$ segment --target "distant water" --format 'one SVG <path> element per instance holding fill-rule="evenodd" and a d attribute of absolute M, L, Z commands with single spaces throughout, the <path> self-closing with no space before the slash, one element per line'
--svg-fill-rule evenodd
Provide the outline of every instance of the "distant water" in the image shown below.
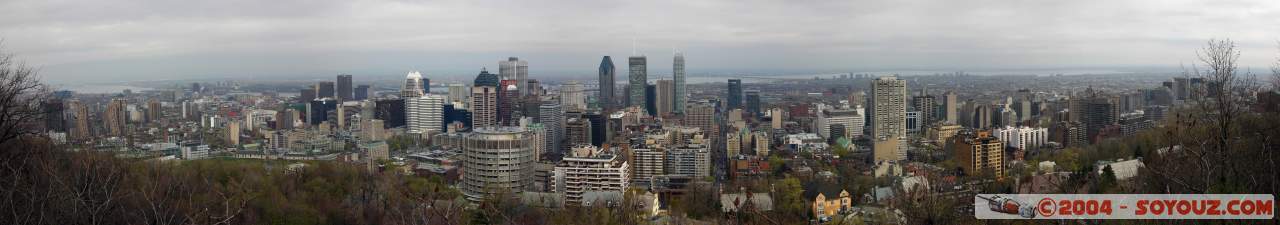
<path fill-rule="evenodd" d="M 138 87 L 125 85 L 103 84 L 78 84 L 76 85 L 60 85 L 54 86 L 54 90 L 69 90 L 78 93 L 101 94 L 121 93 L 125 90 L 130 90 L 135 93 L 141 91 L 152 90 L 152 88 Z"/>

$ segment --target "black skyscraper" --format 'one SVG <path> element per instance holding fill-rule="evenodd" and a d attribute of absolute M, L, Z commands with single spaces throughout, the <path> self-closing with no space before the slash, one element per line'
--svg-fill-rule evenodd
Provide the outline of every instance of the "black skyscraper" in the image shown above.
<path fill-rule="evenodd" d="M 763 115 L 761 109 L 762 104 L 760 97 L 760 92 L 757 90 L 750 90 L 745 93 L 746 103 L 746 111 L 750 112 L 754 117 L 759 117 Z"/>
<path fill-rule="evenodd" d="M 404 126 L 406 122 L 405 107 L 405 103 L 404 99 L 389 99 L 387 100 L 379 100 L 375 102 L 375 109 L 374 116 L 376 119 L 380 119 L 384 121 L 384 128 L 390 128 Z"/>
<path fill-rule="evenodd" d="M 317 93 L 317 98 L 335 98 L 335 86 L 334 82 L 324 81 L 317 83 L 316 87 Z"/>
<path fill-rule="evenodd" d="M 344 101 L 355 100 L 353 96 L 352 75 L 342 75 L 337 75 L 337 97 L 340 101 Z"/>
<path fill-rule="evenodd" d="M 604 56 L 599 67 L 599 74 L 598 103 L 600 107 L 605 112 L 611 112 L 614 108 L 616 103 L 615 92 L 615 67 L 610 57 L 611 56 Z"/>
<path fill-rule="evenodd" d="M 649 115 L 657 115 L 656 100 L 657 100 L 656 95 L 657 91 L 656 85 L 649 84 L 645 86 L 644 94 L 645 92 L 644 99 L 644 105 L 646 110 Z"/>
<path fill-rule="evenodd" d="M 742 104 L 742 95 L 743 97 L 741 79 L 728 79 L 728 95 L 726 99 L 728 100 L 728 110 L 736 109 L 741 108 Z"/>
<path fill-rule="evenodd" d="M 354 100 L 364 100 L 368 98 L 369 93 L 370 85 L 358 85 L 354 90 L 353 96 Z"/>
<path fill-rule="evenodd" d="M 311 101 L 316 99 L 316 93 L 317 93 L 315 88 L 305 88 L 307 89 L 302 89 L 301 88 L 299 97 L 297 98 L 297 102 L 300 103 L 305 103 L 309 104 Z"/>
<path fill-rule="evenodd" d="M 308 123 L 312 125 L 317 125 L 329 119 L 328 115 L 330 111 L 336 110 L 338 104 L 335 100 L 328 98 L 322 98 L 311 101 L 310 106 L 308 118 Z"/>

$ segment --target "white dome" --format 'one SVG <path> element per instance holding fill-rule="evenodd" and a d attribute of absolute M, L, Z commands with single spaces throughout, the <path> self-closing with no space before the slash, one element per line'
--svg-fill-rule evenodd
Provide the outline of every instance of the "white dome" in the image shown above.
<path fill-rule="evenodd" d="M 421 79 L 422 77 L 421 73 L 418 71 L 412 71 L 407 74 L 407 78 L 410 79 Z"/>

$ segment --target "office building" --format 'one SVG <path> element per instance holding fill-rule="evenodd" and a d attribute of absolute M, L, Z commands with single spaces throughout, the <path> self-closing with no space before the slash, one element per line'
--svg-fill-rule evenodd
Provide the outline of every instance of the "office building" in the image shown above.
<path fill-rule="evenodd" d="M 498 88 L 497 111 L 497 119 L 499 124 L 503 126 L 516 126 L 522 114 L 521 108 L 521 98 L 520 91 L 516 80 L 503 80 Z"/>
<path fill-rule="evenodd" d="M 862 108 L 855 108 L 853 109 L 835 109 L 825 110 L 818 113 L 818 117 L 815 123 L 819 135 L 828 139 L 835 139 L 831 131 L 832 127 L 838 125 L 845 129 L 844 137 L 850 139 L 854 139 L 864 134 L 865 121 Z"/>
<path fill-rule="evenodd" d="M 585 118 L 573 117 L 566 120 L 565 127 L 566 146 L 592 145 L 593 131 L 591 122 Z"/>
<path fill-rule="evenodd" d="M 127 104 L 125 99 L 117 98 L 113 98 L 109 103 L 103 115 L 104 126 L 112 137 L 121 137 L 127 133 L 126 128 L 127 116 L 125 110 Z"/>
<path fill-rule="evenodd" d="M 520 193 L 526 186 L 531 185 L 535 158 L 530 139 L 532 134 L 519 127 L 487 127 L 475 129 L 466 135 L 463 142 L 462 169 L 462 182 L 458 185 L 467 199 L 473 202 L 480 202 L 488 195 L 499 193 Z"/>
<path fill-rule="evenodd" d="M 369 93 L 371 86 L 369 85 L 359 85 L 354 88 L 353 95 L 353 99 L 358 101 L 359 100 L 364 100 L 369 98 Z"/>
<path fill-rule="evenodd" d="M 510 57 L 504 61 L 499 61 L 499 76 L 501 80 L 513 80 L 517 91 L 516 96 L 521 96 L 528 95 L 530 90 L 528 80 L 528 66 L 526 61 L 517 59 L 519 57 Z"/>
<path fill-rule="evenodd" d="M 405 99 L 384 99 L 375 101 L 375 109 L 373 117 L 384 121 L 384 128 L 389 128 L 405 126 L 407 118 L 405 110 L 407 105 Z"/>
<path fill-rule="evenodd" d="M 317 83 L 315 88 L 317 92 L 317 98 L 335 98 L 335 83 L 328 81 L 322 81 Z"/>
<path fill-rule="evenodd" d="M 569 111 L 582 111 L 586 109 L 586 94 L 583 85 L 579 82 L 575 80 L 571 80 L 560 86 L 560 100 L 562 105 Z"/>
<path fill-rule="evenodd" d="M 647 60 L 645 56 L 633 56 L 628 58 L 629 72 L 629 81 L 628 85 L 629 89 L 627 106 L 635 106 L 646 107 L 645 95 L 645 91 L 648 85 L 647 80 Z"/>
<path fill-rule="evenodd" d="M 73 99 L 68 102 L 68 108 L 71 112 L 71 120 L 73 121 L 70 130 L 70 135 L 73 140 L 82 141 L 92 138 L 91 130 L 89 120 L 89 111 L 87 106 L 86 106 L 77 99 Z"/>
<path fill-rule="evenodd" d="M 746 111 L 754 118 L 762 116 L 763 113 L 762 108 L 762 103 L 760 95 L 760 91 L 756 90 L 749 90 L 745 92 L 744 96 L 746 100 Z"/>
<path fill-rule="evenodd" d="M 942 104 L 943 109 L 941 110 L 943 114 L 945 123 L 950 124 L 959 124 L 959 120 L 957 115 L 957 111 L 959 107 L 957 104 L 957 96 L 953 91 L 949 91 L 944 94 L 943 105 Z"/>
<path fill-rule="evenodd" d="M 673 65 L 674 95 L 674 102 L 673 111 L 677 113 L 685 113 L 688 94 L 686 90 L 685 69 L 685 61 L 684 54 L 677 52 L 673 59 Z"/>
<path fill-rule="evenodd" d="M 670 114 L 675 112 L 675 90 L 676 86 L 673 80 L 662 79 L 657 81 L 656 87 L 657 85 L 655 106 L 656 110 L 656 116 L 661 116 Z"/>
<path fill-rule="evenodd" d="M 408 126 L 407 133 L 422 134 L 427 134 L 443 132 L 443 106 L 445 102 L 444 96 L 432 94 L 428 94 L 421 97 L 405 99 L 406 105 L 406 122 Z"/>
<path fill-rule="evenodd" d="M 727 105 L 726 109 L 741 109 L 743 102 L 742 98 L 743 96 L 742 84 L 740 79 L 729 79 L 728 82 Z"/>
<path fill-rule="evenodd" d="M 470 110 L 472 114 L 472 124 L 473 128 L 498 126 L 498 95 L 497 86 L 488 86 L 483 85 L 472 87 L 471 97 L 472 101 L 470 105 Z"/>
<path fill-rule="evenodd" d="M 412 98 L 416 98 L 425 95 L 425 92 L 423 92 L 422 83 L 423 76 L 417 71 L 412 71 L 407 74 L 406 79 L 402 88 L 400 97 L 405 99 Z"/>
<path fill-rule="evenodd" d="M 355 100 L 354 95 L 353 79 L 352 75 L 347 75 L 337 75 L 337 99 L 340 101 L 350 101 Z"/>
<path fill-rule="evenodd" d="M 335 118 L 330 118 L 330 112 L 336 111 L 339 106 L 338 102 L 331 98 L 322 98 L 311 101 L 307 106 L 307 122 L 311 125 L 318 125 L 330 119 L 337 119 Z"/>
<path fill-rule="evenodd" d="M 307 88 L 303 89 L 300 90 L 299 97 L 296 99 L 298 103 L 308 103 L 317 98 L 316 92 L 317 94 L 316 88 L 312 87 L 311 88 Z"/>
<path fill-rule="evenodd" d="M 715 108 L 712 104 L 706 103 L 698 103 L 696 104 L 690 105 L 686 111 L 686 114 L 683 122 L 685 126 L 701 128 L 700 129 L 709 136 L 718 136 L 718 133 L 716 132 L 714 120 Z"/>
<path fill-rule="evenodd" d="M 563 109 L 563 106 L 553 101 L 548 101 L 541 104 L 539 108 L 538 120 L 548 129 L 548 135 L 544 144 L 545 148 L 548 152 L 560 153 L 564 150 L 565 146 L 562 144 L 565 138 L 565 128 L 566 120 Z"/>
<path fill-rule="evenodd" d="M 492 74 L 483 68 L 482 70 L 475 78 L 472 86 L 475 87 L 483 86 L 494 87 L 499 87 L 501 79 L 498 75 Z"/>
<path fill-rule="evenodd" d="M 872 81 L 872 93 L 868 110 L 871 112 L 868 114 L 872 129 L 870 131 L 873 138 L 878 139 L 897 137 L 904 137 L 906 133 L 905 119 L 906 113 L 906 81 L 898 79 L 894 77 L 881 77 Z"/>
<path fill-rule="evenodd" d="M 615 96 L 616 92 L 615 89 L 616 83 L 615 79 L 616 75 L 615 67 L 613 62 L 609 56 L 603 56 L 603 58 L 598 69 L 599 79 L 599 87 L 597 100 L 600 108 L 602 109 L 605 114 L 611 113 L 615 108 L 617 101 Z"/>
<path fill-rule="evenodd" d="M 464 84 L 459 84 L 455 83 L 453 84 L 449 84 L 448 89 L 448 102 L 452 103 L 458 108 L 465 108 L 466 100 L 470 93 Z"/>
<path fill-rule="evenodd" d="M 940 121 L 938 115 L 940 109 L 934 96 L 930 95 L 925 95 L 921 96 L 914 96 L 912 99 L 912 105 L 917 112 L 919 112 L 919 126 L 926 126 Z"/>
<path fill-rule="evenodd" d="M 657 116 L 657 90 L 656 85 L 646 85 L 645 92 L 644 101 L 645 99 L 644 106 L 647 115 L 653 116 Z"/>

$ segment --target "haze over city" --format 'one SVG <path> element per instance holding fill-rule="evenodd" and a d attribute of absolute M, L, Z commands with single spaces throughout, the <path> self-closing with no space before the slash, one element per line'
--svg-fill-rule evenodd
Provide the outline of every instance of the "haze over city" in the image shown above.
<path fill-rule="evenodd" d="M 834 1 L 712 0 L 603 1 L 203 0 L 5 0 L 0 2 L 0 224 L 169 224 L 636 225 L 1091 224 L 1277 224 L 1275 195 L 1280 189 L 1280 57 L 1280 0 L 1204 1 L 1005 1 L 983 0 Z"/>
<path fill-rule="evenodd" d="M 26 63 L 39 66 L 46 81 L 64 83 L 159 79 L 218 78 L 325 77 L 334 74 L 391 75 L 417 69 L 434 78 L 468 75 L 502 57 L 516 54 L 530 61 L 532 74 L 548 77 L 590 77 L 599 55 L 631 55 L 633 42 L 637 53 L 668 60 L 674 49 L 690 54 L 690 75 L 753 72 L 801 73 L 822 72 L 1058 70 L 1100 69 L 1132 72 L 1177 70 L 1179 65 L 1194 62 L 1195 49 L 1211 37 L 1231 37 L 1242 49 L 1241 66 L 1263 70 L 1276 50 L 1275 31 L 1280 29 L 1280 4 L 1268 0 L 1246 1 L 1055 1 L 1051 2 L 985 1 L 941 2 L 813 1 L 800 4 L 784 1 L 363 1 L 216 1 L 182 2 L 137 0 L 121 1 L 12 0 L 0 2 L 0 30 L 8 51 L 25 56 Z M 669 65 L 655 64 L 653 71 L 670 71 Z"/>

